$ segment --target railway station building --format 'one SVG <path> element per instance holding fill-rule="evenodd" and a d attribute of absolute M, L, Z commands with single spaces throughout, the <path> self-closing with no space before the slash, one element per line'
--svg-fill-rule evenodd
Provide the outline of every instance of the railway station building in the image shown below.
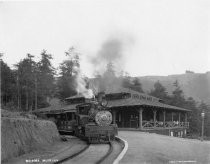
<path fill-rule="evenodd" d="M 190 110 L 178 107 L 165 104 L 161 99 L 142 93 L 137 92 L 126 88 L 109 88 L 105 90 L 105 97 L 108 103 L 107 106 L 112 113 L 112 117 L 113 123 L 118 125 L 119 130 L 131 130 L 149 132 L 157 133 L 172 136 L 182 137 L 186 136 L 189 126 L 189 122 L 187 121 L 187 117 Z M 74 120 L 75 116 L 76 106 L 77 105 L 85 102 L 85 98 L 81 95 L 77 95 L 72 97 L 66 98 L 66 105 L 62 107 L 53 109 L 48 108 L 44 109 L 40 109 L 40 112 L 45 114 L 48 117 L 55 118 L 57 125 L 62 128 L 59 130 L 65 129 L 65 126 L 69 126 L 71 128 L 68 124 L 70 120 Z"/>
<path fill-rule="evenodd" d="M 190 110 L 169 105 L 163 103 L 161 99 L 146 94 L 140 93 L 126 88 L 122 88 L 117 90 L 106 90 L 106 98 L 108 101 L 108 107 L 111 109 L 113 117 L 113 123 L 116 123 L 120 129 L 133 130 L 138 130 L 148 132 L 153 132 L 172 136 L 176 136 L 181 137 L 185 136 L 189 127 L 189 123 L 187 120 L 188 113 Z"/>

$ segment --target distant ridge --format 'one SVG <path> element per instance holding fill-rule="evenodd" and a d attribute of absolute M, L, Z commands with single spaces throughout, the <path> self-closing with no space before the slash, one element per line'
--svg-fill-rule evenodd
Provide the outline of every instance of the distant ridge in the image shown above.
<path fill-rule="evenodd" d="M 152 90 L 150 89 L 154 89 L 154 83 L 158 81 L 165 87 L 169 95 L 173 93 L 172 92 L 175 88 L 172 84 L 177 80 L 180 86 L 184 93 L 185 98 L 192 97 L 197 101 L 200 102 L 202 101 L 210 105 L 210 71 L 205 73 L 195 73 L 191 71 L 185 71 L 187 72 L 183 74 L 179 74 L 164 76 L 140 76 L 136 77 L 140 80 L 143 89 L 146 94 L 147 94 Z M 97 88 L 99 88 L 99 79 L 97 78 L 90 78 L 90 88 L 93 89 L 94 93 L 97 93 Z M 135 77 L 131 77 L 131 79 L 137 78 Z"/>
<path fill-rule="evenodd" d="M 186 73 L 184 74 L 180 74 L 164 76 L 141 76 L 136 78 L 139 78 L 141 83 L 142 83 L 143 90 L 146 92 L 149 92 L 153 87 L 155 82 L 158 81 L 166 88 L 168 93 L 171 94 L 175 87 L 174 88 L 173 84 L 176 80 L 180 83 L 179 84 L 185 95 L 185 98 L 189 97 L 193 97 L 195 100 L 199 101 L 203 101 L 208 104 L 210 105 L 210 72 L 202 73 L 195 73 L 191 71 L 186 71 Z"/>

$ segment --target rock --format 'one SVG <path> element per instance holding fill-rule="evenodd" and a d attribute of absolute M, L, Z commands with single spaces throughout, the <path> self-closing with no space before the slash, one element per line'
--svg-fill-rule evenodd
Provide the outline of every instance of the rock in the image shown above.
<path fill-rule="evenodd" d="M 1 158 L 2 162 L 14 157 L 20 156 L 20 155 L 31 152 L 32 151 L 38 150 L 45 145 L 49 145 L 56 141 L 60 140 L 60 137 L 56 126 L 52 121 L 38 120 L 23 118 L 12 118 L 2 117 L 1 122 Z"/>

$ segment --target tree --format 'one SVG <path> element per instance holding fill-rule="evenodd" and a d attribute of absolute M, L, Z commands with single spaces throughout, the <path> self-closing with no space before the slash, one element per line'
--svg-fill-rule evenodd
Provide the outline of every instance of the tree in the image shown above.
<path fill-rule="evenodd" d="M 170 104 L 176 106 L 181 107 L 185 104 L 185 100 L 183 92 L 180 87 L 178 82 L 177 79 L 174 83 L 175 89 L 172 93 L 171 99 L 170 102 L 171 100 Z"/>
<path fill-rule="evenodd" d="M 54 77 L 55 73 L 55 70 L 52 65 L 50 60 L 52 60 L 53 59 L 51 54 L 47 54 L 47 50 L 43 50 L 41 54 L 41 60 L 37 63 L 36 67 L 35 78 L 35 89 L 36 93 L 35 96 L 38 96 L 39 102 L 40 102 L 38 106 L 41 107 L 47 106 L 48 105 L 47 100 L 48 97 L 51 98 L 54 96 L 55 90 L 55 81 Z"/>
<path fill-rule="evenodd" d="M 111 62 L 110 61 L 107 65 L 106 71 L 105 71 L 103 75 L 104 77 L 104 78 L 108 79 L 112 79 L 116 78 L 114 67 L 114 64 Z"/>
<path fill-rule="evenodd" d="M 137 77 L 135 78 L 134 79 L 131 84 L 130 87 L 130 89 L 134 90 L 141 93 L 145 93 L 144 92 L 142 88 L 142 85 Z"/>
<path fill-rule="evenodd" d="M 142 88 L 142 85 L 137 77 L 135 77 L 132 81 L 132 79 L 128 74 L 125 76 L 120 77 L 121 79 L 121 85 L 125 88 L 127 88 L 141 93 L 145 93 L 144 92 Z"/>
<path fill-rule="evenodd" d="M 166 101 L 168 98 L 167 92 L 165 87 L 158 81 L 156 83 L 155 81 L 154 88 L 155 89 L 151 90 L 150 95 L 153 95 L 151 96 L 157 97 L 161 99 Z"/>
<path fill-rule="evenodd" d="M 79 70 L 80 64 L 80 60 L 79 55 L 81 55 L 77 52 L 76 51 L 74 47 L 72 47 L 66 52 L 65 52 L 68 59 L 64 61 L 61 63 L 59 68 L 60 70 L 60 76 L 58 79 L 57 87 L 58 89 L 57 94 L 60 99 L 63 99 L 67 97 L 72 96 L 76 94 L 75 86 L 76 86 L 75 82 L 76 76 Z"/>
<path fill-rule="evenodd" d="M 185 102 L 184 106 L 182 107 L 190 110 L 192 111 L 190 112 L 189 113 L 189 117 L 188 119 L 190 123 L 189 126 L 190 124 L 189 129 L 191 134 L 199 135 L 197 134 L 199 134 L 201 129 L 200 124 L 201 126 L 200 112 L 195 101 L 192 97 L 189 97 Z"/>
<path fill-rule="evenodd" d="M 106 70 L 103 74 L 100 80 L 100 91 L 104 91 L 108 88 L 107 87 L 113 86 L 114 88 L 116 85 L 116 88 L 118 84 L 119 86 L 118 81 L 118 80 L 115 73 L 115 68 L 113 63 L 111 62 L 110 61 L 107 65 Z"/>
<path fill-rule="evenodd" d="M 7 103 L 14 102 L 15 102 L 15 95 L 16 91 L 15 84 L 16 86 L 15 80 L 15 76 L 14 71 L 12 71 L 8 65 L 1 59 L 0 61 L 1 83 L 1 101 L 3 105 L 7 105 Z"/>
<path fill-rule="evenodd" d="M 33 105 L 34 101 L 34 93 L 35 85 L 34 81 L 35 77 L 36 63 L 33 59 L 34 56 L 30 55 L 32 54 L 27 54 L 27 57 L 25 58 L 16 65 L 17 69 L 17 76 L 18 90 L 20 90 L 20 92 L 18 92 L 18 98 L 22 106 L 23 103 L 25 107 L 25 111 L 32 110 Z M 25 103 L 21 101 L 24 100 L 25 100 Z"/>
<path fill-rule="evenodd" d="M 121 77 L 122 82 L 122 86 L 126 88 L 130 88 L 131 82 L 131 78 L 129 74 L 127 73 L 126 75 Z"/>
<path fill-rule="evenodd" d="M 38 63 L 33 60 L 34 56 L 30 55 L 32 54 L 27 54 L 27 57 L 22 60 L 17 64 L 16 65 L 16 77 L 17 99 L 17 105 L 19 109 L 21 109 L 25 108 L 25 112 L 31 110 L 48 106 L 47 97 L 52 97 L 54 92 L 55 92 L 54 75 L 54 69 L 51 64 L 50 60 L 52 59 L 52 56 L 49 54 L 44 50 L 41 54 L 41 59 Z"/>

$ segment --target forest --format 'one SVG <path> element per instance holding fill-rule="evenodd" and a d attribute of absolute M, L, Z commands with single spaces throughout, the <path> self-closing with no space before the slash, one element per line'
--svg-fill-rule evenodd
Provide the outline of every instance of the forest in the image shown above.
<path fill-rule="evenodd" d="M 53 58 L 52 54 L 50 54 L 44 49 L 40 54 L 40 60 L 36 62 L 34 59 L 34 55 L 28 53 L 25 58 L 14 64 L 12 68 L 4 61 L 3 62 L 2 55 L 0 59 L 1 79 L 1 109 L 13 111 L 20 111 L 29 112 L 40 108 L 49 107 L 49 100 L 55 97 L 60 99 L 62 101 L 66 98 L 77 94 L 76 87 L 76 79 L 79 73 L 80 63 L 80 54 L 76 52 L 74 47 L 70 47 L 66 53 L 65 51 L 66 58 L 59 66 L 58 68 L 54 68 L 52 64 Z M 179 85 L 179 83 L 176 79 L 173 84 L 175 88 L 170 96 L 165 88 L 158 80 L 154 85 L 153 89 L 147 94 L 160 98 L 167 104 L 189 109 L 191 110 L 188 117 L 190 124 L 190 136 L 193 138 L 198 138 L 201 133 L 201 113 L 204 112 L 205 116 L 204 120 L 205 124 L 204 129 L 204 135 L 206 139 L 210 139 L 210 106 L 202 102 L 197 102 L 191 97 L 185 97 L 184 93 Z M 116 82 L 126 88 L 129 88 L 136 91 L 144 93 L 141 82 L 138 78 L 132 77 L 127 73 L 122 73 L 119 75 L 115 74 L 121 70 L 116 70 L 113 62 L 107 63 L 107 67 L 104 73 L 98 74 L 96 76 L 104 87 L 104 82 L 112 81 L 113 86 Z M 88 89 L 88 77 L 83 77 L 87 87 Z"/>

